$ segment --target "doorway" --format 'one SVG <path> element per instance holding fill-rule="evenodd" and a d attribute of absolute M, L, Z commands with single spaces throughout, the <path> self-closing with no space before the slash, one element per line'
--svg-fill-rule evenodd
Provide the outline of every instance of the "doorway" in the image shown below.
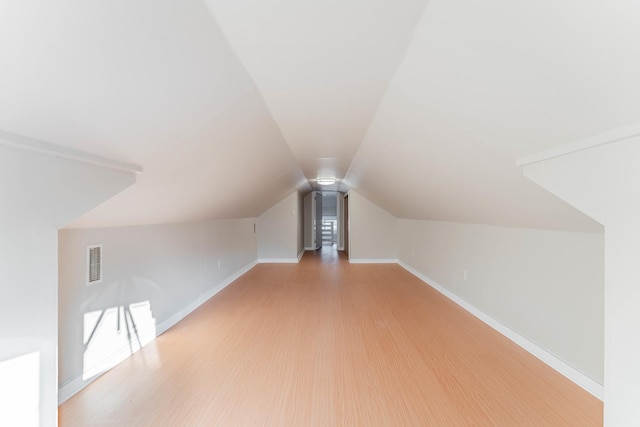
<path fill-rule="evenodd" d="M 345 194 L 342 200 L 342 213 L 343 213 L 341 221 L 342 225 L 342 235 L 343 249 L 347 257 L 349 257 L 349 246 L 350 241 L 349 236 L 349 198 L 348 194 Z"/>
<path fill-rule="evenodd" d="M 309 250 L 338 251 L 344 249 L 344 234 L 343 230 L 344 224 L 344 197 L 342 193 L 335 191 L 314 191 L 304 197 L 304 205 L 305 250 Z"/>
<path fill-rule="evenodd" d="M 337 250 L 338 246 L 338 199 L 339 193 L 335 192 L 322 192 L 322 217 L 320 222 L 321 226 L 321 246 L 324 248 L 328 247 Z"/>

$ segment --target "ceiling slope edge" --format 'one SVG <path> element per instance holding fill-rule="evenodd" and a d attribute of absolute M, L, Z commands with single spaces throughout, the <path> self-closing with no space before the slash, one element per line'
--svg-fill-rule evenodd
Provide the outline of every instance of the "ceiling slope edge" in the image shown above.
<path fill-rule="evenodd" d="M 371 113 L 365 118 L 363 130 L 355 142 L 358 143 L 347 158 L 338 153 L 326 153 L 320 154 L 321 150 L 316 150 L 315 159 L 311 159 L 306 155 L 301 155 L 301 145 L 306 145 L 299 140 L 322 140 L 323 136 L 297 132 L 293 137 L 291 130 L 292 125 L 291 118 L 281 114 L 281 99 L 273 99 L 273 88 L 265 83 L 264 75 L 265 71 L 270 69 L 269 64 L 256 67 L 256 58 L 245 50 L 239 49 L 238 42 L 238 34 L 230 33 L 228 10 L 220 17 L 215 0 L 204 1 L 210 13 L 218 25 L 227 42 L 257 89 L 265 103 L 269 112 L 298 163 L 309 185 L 309 189 L 347 192 L 349 187 L 343 183 L 349 168 L 359 148 L 365 140 L 365 136 L 375 116 L 392 80 L 403 61 L 414 38 L 422 17 L 429 2 L 417 0 L 412 3 L 420 10 L 411 16 L 417 17 L 410 27 L 406 29 L 407 34 L 397 39 L 402 41 L 401 47 L 393 50 L 398 53 L 398 58 L 390 63 L 390 69 L 387 76 L 383 79 L 379 96 L 372 105 Z M 329 188 L 320 186 L 315 183 L 317 177 L 330 176 L 336 178 L 337 183 Z M 307 117 L 307 122 L 299 123 L 303 128 L 315 119 Z M 344 133 L 333 135 L 339 140 L 346 135 Z M 311 172 L 309 167 L 312 162 L 315 171 Z M 327 127 L 332 128 L 330 119 Z M 328 145 L 336 142 L 332 140 Z M 347 8 L 344 4 L 340 6 Z"/>
<path fill-rule="evenodd" d="M 632 125 L 621 127 L 586 138 L 555 147 L 544 151 L 521 158 L 516 161 L 516 166 L 526 166 L 532 164 L 575 153 L 600 146 L 618 142 L 635 137 L 640 136 L 640 122 Z"/>
<path fill-rule="evenodd" d="M 286 144 L 292 158 L 296 159 L 294 154 L 282 131 L 280 124 L 275 119 L 272 112 L 267 103 L 264 95 L 256 83 L 254 76 L 249 71 L 246 66 L 237 53 L 233 48 L 228 36 L 216 18 L 215 13 L 209 3 L 205 1 L 205 5 L 209 13 L 211 19 L 214 23 L 216 27 L 220 30 L 220 34 L 229 48 L 230 52 L 235 58 L 242 69 L 249 78 L 254 90 L 259 96 L 261 101 L 271 120 L 278 131 L 279 135 Z M 302 179 L 292 191 L 311 191 L 311 186 L 305 176 L 299 163 L 297 163 L 301 178 L 304 178 L 304 182 Z M 278 200 L 274 205 L 280 202 Z"/>
<path fill-rule="evenodd" d="M 124 162 L 104 157 L 46 142 L 7 132 L 0 130 L 0 145 L 53 156 L 95 165 L 111 169 L 119 170 L 136 173 L 143 173 L 143 168 L 141 165 Z"/>

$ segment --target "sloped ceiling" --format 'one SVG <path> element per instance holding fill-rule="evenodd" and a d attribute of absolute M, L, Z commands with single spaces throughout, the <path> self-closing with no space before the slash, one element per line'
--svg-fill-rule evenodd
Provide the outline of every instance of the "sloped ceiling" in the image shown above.
<path fill-rule="evenodd" d="M 437 219 L 514 226 L 580 230 L 597 230 L 600 226 L 524 178 L 514 162 L 524 156 L 640 121 L 640 103 L 636 102 L 640 89 L 637 73 L 640 69 L 637 18 L 640 7 L 631 3 L 579 2 L 532 2 L 435 0 L 429 3 L 405 57 L 394 77 L 347 176 L 348 183 L 399 217 Z"/>
<path fill-rule="evenodd" d="M 438 0 L 234 0 L 142 0 L 90 2 L 78 0 L 11 0 L 0 3 L 0 130 L 144 166 L 138 183 L 71 225 L 76 226 L 103 226 L 256 216 L 296 189 L 309 191 L 318 175 L 334 175 L 341 180 L 333 189 L 351 187 L 399 217 L 571 230 L 601 230 L 598 224 L 525 180 L 515 162 L 520 157 L 640 121 L 640 27 L 636 23 L 640 8 L 635 2 L 541 1 L 537 2 Z"/>
<path fill-rule="evenodd" d="M 391 78 L 403 56 L 425 4 L 424 0 L 381 1 L 361 0 L 235 0 L 206 0 L 234 50 L 254 80 L 307 178 L 312 181 L 318 176 L 344 176 L 363 138 Z"/>
<path fill-rule="evenodd" d="M 123 0 L 88 2 L 83 0 L 21 1 L 0 1 L 0 51 L 3 65 L 0 69 L 0 129 L 13 133 L 144 166 L 137 183 L 77 221 L 73 226 L 108 226 L 185 221 L 211 217 L 223 218 L 256 216 L 297 188 L 308 188 L 308 184 L 257 88 L 232 50 L 204 4 L 194 0 Z"/>

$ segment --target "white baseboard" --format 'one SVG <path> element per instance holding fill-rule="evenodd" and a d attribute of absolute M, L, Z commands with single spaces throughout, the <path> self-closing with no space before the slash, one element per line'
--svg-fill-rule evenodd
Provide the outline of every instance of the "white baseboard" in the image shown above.
<path fill-rule="evenodd" d="M 63 403 L 79 392 L 93 381 L 96 378 L 84 380 L 82 376 L 79 376 L 59 387 L 58 392 L 58 403 L 59 405 Z"/>
<path fill-rule="evenodd" d="M 425 275 L 419 272 L 403 262 L 398 260 L 399 265 L 412 274 L 488 325 L 521 347 L 576 384 L 603 402 L 604 396 L 604 387 L 596 381 L 567 363 L 553 354 L 542 348 L 478 309 Z"/>
<path fill-rule="evenodd" d="M 200 306 L 223 289 L 253 268 L 258 263 L 255 261 L 249 264 L 227 278 L 222 282 L 200 295 L 200 297 L 165 321 L 161 323 L 157 326 L 157 335 L 160 335 L 176 324 Z"/>
<path fill-rule="evenodd" d="M 258 259 L 257 262 L 260 263 L 299 263 L 298 258 L 266 258 L 262 259 Z"/>
<path fill-rule="evenodd" d="M 234 273 L 218 284 L 202 294 L 193 302 L 160 324 L 156 326 L 156 337 L 165 332 L 195 310 L 201 305 L 230 284 L 253 268 L 258 262 L 254 261 Z M 95 380 L 100 377 L 100 374 L 85 380 L 82 375 L 67 382 L 59 387 L 58 392 L 58 404 L 61 404 L 79 392 Z M 120 357 L 118 352 L 114 357 Z M 124 360 L 126 356 L 121 359 Z"/>
<path fill-rule="evenodd" d="M 298 255 L 298 263 L 301 260 L 305 252 L 305 249 L 303 249 L 303 251 L 302 249 Z"/>
<path fill-rule="evenodd" d="M 305 247 L 305 251 L 314 251 L 318 248 L 310 247 Z"/>
<path fill-rule="evenodd" d="M 395 264 L 399 262 L 398 261 L 397 259 L 349 259 L 349 262 L 353 264 L 382 264 L 391 263 Z"/>
<path fill-rule="evenodd" d="M 575 383 L 600 400 L 604 400 L 604 387 L 600 384 L 553 354 L 548 352 L 511 329 L 479 310 L 439 284 L 401 261 L 389 259 L 356 259 L 349 262 L 354 263 L 396 263 L 415 276 L 512 341 Z M 158 336 L 165 332 L 205 302 L 252 268 L 258 263 L 297 263 L 298 259 L 263 259 L 251 263 L 246 266 L 203 294 L 195 301 L 157 326 L 156 331 Z M 85 380 L 80 376 L 60 386 L 58 392 L 58 401 L 60 405 L 100 376 Z"/>
<path fill-rule="evenodd" d="M 145 334 L 138 337 L 138 341 L 142 343 L 142 347 L 138 348 L 132 353 L 129 344 L 117 349 L 111 354 L 101 360 L 99 366 L 91 366 L 84 370 L 86 372 L 100 372 L 85 379 L 84 374 L 66 383 L 58 389 L 58 403 L 61 404 L 76 394 L 99 377 L 105 372 L 114 367 L 141 349 L 147 344 L 155 339 L 159 334 L 156 326 L 156 334 Z M 110 368 L 101 372 L 105 367 Z"/>

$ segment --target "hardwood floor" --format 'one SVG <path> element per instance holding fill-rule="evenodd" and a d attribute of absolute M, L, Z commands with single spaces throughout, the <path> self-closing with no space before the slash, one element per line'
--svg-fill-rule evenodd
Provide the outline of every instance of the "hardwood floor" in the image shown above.
<path fill-rule="evenodd" d="M 258 265 L 155 341 L 106 374 L 60 407 L 60 426 L 519 426 L 602 426 L 602 403 L 396 265 L 350 265 L 342 257 L 308 252 L 299 265 Z"/>

